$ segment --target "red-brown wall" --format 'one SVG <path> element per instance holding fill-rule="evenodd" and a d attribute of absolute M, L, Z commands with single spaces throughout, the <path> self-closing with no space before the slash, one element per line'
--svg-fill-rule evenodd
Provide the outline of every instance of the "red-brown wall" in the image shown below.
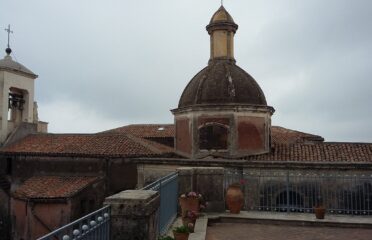
<path fill-rule="evenodd" d="M 184 153 L 191 154 L 192 148 L 191 130 L 190 128 L 189 119 L 185 118 L 181 118 L 183 119 L 177 119 L 176 122 L 176 150 Z"/>
<path fill-rule="evenodd" d="M 260 151 L 265 149 L 265 119 L 260 117 L 238 117 L 238 150 L 248 150 L 252 152 Z"/>
<path fill-rule="evenodd" d="M 50 232 L 50 231 L 62 226 L 70 222 L 71 209 L 71 205 L 69 201 L 65 203 L 54 203 L 30 202 L 13 198 L 11 200 L 11 212 L 12 218 L 16 221 L 13 221 L 12 229 L 13 239 L 36 239 Z"/>
<path fill-rule="evenodd" d="M 199 127 L 203 125 L 203 124 L 210 123 L 219 123 L 228 126 L 230 125 L 230 122 L 228 117 L 206 117 L 201 116 L 198 120 L 198 125 Z"/>

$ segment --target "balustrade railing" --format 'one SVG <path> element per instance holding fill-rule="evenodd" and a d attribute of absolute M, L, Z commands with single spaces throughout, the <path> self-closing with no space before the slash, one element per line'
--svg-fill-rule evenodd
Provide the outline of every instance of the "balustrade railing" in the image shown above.
<path fill-rule="evenodd" d="M 168 175 L 144 187 L 143 190 L 148 190 L 159 191 L 160 197 L 159 221 L 158 229 L 160 234 L 165 234 L 177 216 L 178 198 L 178 173 L 176 172 Z"/>
<path fill-rule="evenodd" d="M 344 173 L 340 174 L 326 173 L 311 173 L 291 171 L 232 171 L 230 170 L 225 172 L 225 188 L 233 183 L 242 181 L 242 187 L 245 198 L 245 209 L 249 210 L 285 212 L 301 212 L 308 213 L 313 212 L 313 207 L 320 204 L 325 207 L 328 213 L 335 214 L 368 215 L 372 215 L 372 175 L 360 174 L 350 174 Z"/>
<path fill-rule="evenodd" d="M 38 240 L 93 240 L 110 240 L 110 206 L 106 206 L 89 214 L 60 228 L 36 240 Z"/>

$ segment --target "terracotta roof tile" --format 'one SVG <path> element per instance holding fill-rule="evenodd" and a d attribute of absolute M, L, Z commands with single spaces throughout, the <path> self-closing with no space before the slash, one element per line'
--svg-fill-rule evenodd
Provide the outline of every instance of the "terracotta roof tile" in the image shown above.
<path fill-rule="evenodd" d="M 316 142 L 323 142 L 324 140 L 325 139 L 320 136 L 311 134 L 298 131 L 285 128 L 278 126 L 272 126 L 271 128 L 272 142 L 275 144 L 291 144 L 295 143 Z"/>
<path fill-rule="evenodd" d="M 143 138 L 164 137 L 169 137 L 173 138 L 175 135 L 175 131 L 174 124 L 131 124 L 133 125 L 129 125 L 109 130 L 101 133 L 121 133 L 128 134 L 139 137 Z"/>
<path fill-rule="evenodd" d="M 13 197 L 23 199 L 49 199 L 68 198 L 73 196 L 91 184 L 97 181 L 98 177 L 67 176 L 66 176 L 36 176 L 30 178 L 23 183 L 12 195 Z"/>
<path fill-rule="evenodd" d="M 117 128 L 103 132 L 101 133 L 119 133 L 130 134 L 138 137 L 150 139 L 153 138 L 173 138 L 175 135 L 175 129 L 174 124 L 134 124 Z M 278 126 L 272 126 L 271 130 L 272 138 L 273 143 L 283 143 L 287 144 L 298 143 L 302 143 L 310 141 L 324 141 L 324 139 L 320 136 L 302 132 L 285 128 Z"/>
<path fill-rule="evenodd" d="M 18 142 L 4 148 L 0 150 L 0 152 L 13 153 L 41 154 L 42 155 L 57 154 L 90 155 L 132 157 L 180 157 L 174 153 L 173 148 L 153 140 L 159 138 L 170 139 L 174 139 L 174 125 L 170 124 L 143 124 L 125 126 L 97 134 L 37 134 L 28 136 Z M 276 126 L 272 126 L 272 153 L 247 157 L 246 159 L 261 161 L 293 161 L 330 162 L 334 161 L 357 162 L 372 162 L 371 144 L 341 143 L 323 143 L 324 139 L 319 136 L 288 129 Z"/>
<path fill-rule="evenodd" d="M 13 153 L 50 154 L 102 155 L 109 156 L 139 157 L 150 156 L 160 156 L 169 154 L 173 154 L 173 149 L 164 145 L 144 139 L 124 134 L 44 134 L 32 134 L 15 143 L 8 146 L 0 150 L 0 152 Z"/>
<path fill-rule="evenodd" d="M 312 144 L 278 144 L 274 145 L 271 152 L 267 154 L 258 155 L 246 157 L 245 159 L 255 161 L 274 161 L 281 162 L 279 161 L 288 162 L 319 162 L 358 163 L 372 163 L 372 143 L 340 143 L 324 142 L 326 143 Z"/>

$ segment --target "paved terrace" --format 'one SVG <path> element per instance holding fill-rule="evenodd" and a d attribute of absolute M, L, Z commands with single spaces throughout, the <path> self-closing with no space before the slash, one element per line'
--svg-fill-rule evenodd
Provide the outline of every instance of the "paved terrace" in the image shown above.
<path fill-rule="evenodd" d="M 232 239 L 251 240 L 317 240 L 347 240 L 363 240 L 372 239 L 372 217 L 364 216 L 329 215 L 323 220 L 317 220 L 313 214 L 291 213 L 279 213 L 244 211 L 237 215 L 226 213 L 219 214 L 215 213 L 207 214 L 198 219 L 196 225 L 195 232 L 190 235 L 189 240 L 228 240 Z M 181 224 L 181 220 L 177 219 L 172 228 Z M 169 235 L 173 236 L 170 229 Z"/>

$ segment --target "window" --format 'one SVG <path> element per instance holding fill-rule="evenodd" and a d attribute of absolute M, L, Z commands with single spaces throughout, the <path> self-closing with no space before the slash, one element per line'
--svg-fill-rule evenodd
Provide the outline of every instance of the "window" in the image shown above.
<path fill-rule="evenodd" d="M 7 158 L 6 161 L 6 173 L 7 175 L 11 175 L 12 173 L 12 158 Z"/>
<path fill-rule="evenodd" d="M 199 129 L 199 149 L 204 150 L 212 150 L 210 149 L 219 150 L 223 150 L 228 148 L 228 129 L 225 125 L 214 123 L 210 124 L 207 124 L 203 126 Z"/>

